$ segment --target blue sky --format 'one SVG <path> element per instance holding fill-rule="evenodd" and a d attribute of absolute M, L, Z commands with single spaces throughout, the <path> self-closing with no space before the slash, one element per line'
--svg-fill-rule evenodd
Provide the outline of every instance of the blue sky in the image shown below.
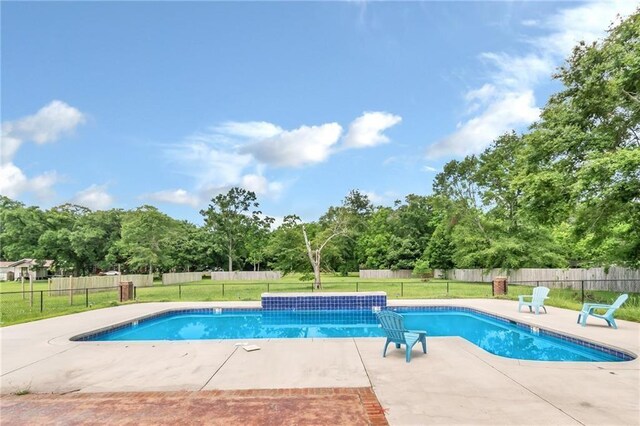
<path fill-rule="evenodd" d="M 497 136 L 511 129 L 524 130 L 537 118 L 549 95 L 560 87 L 550 77 L 578 40 L 600 39 L 616 14 L 630 14 L 638 4 L 633 2 L 492 2 L 245 2 L 1 2 L 2 137 L 0 168 L 0 194 L 45 208 L 68 201 L 95 209 L 132 208 L 149 203 L 176 218 L 201 223 L 199 212 L 214 195 L 239 185 L 256 192 L 264 213 L 278 217 L 295 213 L 307 220 L 316 220 L 331 205 L 338 205 L 351 188 L 367 193 L 376 204 L 388 205 L 410 193 L 430 194 L 433 177 L 447 161 L 481 151 Z"/>

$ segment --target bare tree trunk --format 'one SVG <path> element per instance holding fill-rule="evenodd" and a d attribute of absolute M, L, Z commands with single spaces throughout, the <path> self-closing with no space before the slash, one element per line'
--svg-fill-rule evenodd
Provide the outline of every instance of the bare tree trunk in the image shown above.
<path fill-rule="evenodd" d="M 313 263 L 314 273 L 314 286 L 317 290 L 322 288 L 321 282 L 320 271 L 320 254 L 316 249 L 316 259 L 314 265 Z"/>
<path fill-rule="evenodd" d="M 302 225 L 303 234 L 307 251 L 307 254 L 314 272 L 314 288 L 319 289 L 321 286 L 319 267 L 319 265 L 317 262 L 317 256 L 314 256 L 314 252 L 311 247 L 311 245 L 306 232 L 304 225 Z"/>
<path fill-rule="evenodd" d="M 232 245 L 230 241 L 229 244 L 228 249 L 229 247 L 228 256 L 228 271 L 230 272 L 234 271 L 233 270 L 232 262 L 233 264 L 232 257 Z"/>
<path fill-rule="evenodd" d="M 325 240 L 318 249 L 313 250 L 311 247 L 311 244 L 308 238 L 304 225 L 302 225 L 303 233 L 307 250 L 308 257 L 312 266 L 314 273 L 314 288 L 318 289 L 322 289 L 320 273 L 321 269 L 320 267 L 321 263 L 321 251 L 331 239 L 338 235 L 344 234 L 346 231 L 342 229 L 338 229 Z"/>

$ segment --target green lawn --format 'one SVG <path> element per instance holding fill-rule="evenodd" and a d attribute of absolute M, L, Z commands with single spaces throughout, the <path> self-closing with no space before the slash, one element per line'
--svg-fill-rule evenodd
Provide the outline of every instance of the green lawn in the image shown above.
<path fill-rule="evenodd" d="M 60 293 L 48 292 L 47 281 L 35 282 L 33 301 L 29 298 L 29 284 L 24 285 L 27 292 L 23 297 L 20 282 L 0 282 L 0 324 L 3 326 L 93 309 L 119 305 L 117 289 L 102 291 L 76 291 L 71 297 L 68 291 Z M 179 285 L 165 286 L 156 281 L 152 287 L 138 288 L 136 294 L 136 302 L 179 301 L 235 301 L 260 300 L 260 295 L 264 292 L 312 292 L 312 282 L 299 280 L 299 275 L 289 275 L 280 280 L 267 282 L 243 281 L 224 282 L 207 280 Z M 368 291 L 385 291 L 390 299 L 469 298 L 491 298 L 491 285 L 487 283 L 467 283 L 439 280 L 424 282 L 418 279 L 376 280 L 361 280 L 357 276 L 341 277 L 328 274 L 323 276 L 323 292 Z M 564 289 L 552 289 L 546 305 L 578 310 L 582 307 L 580 291 Z M 616 318 L 640 322 L 640 294 L 632 294 L 630 298 L 616 314 Z M 587 291 L 584 300 L 590 302 L 610 303 L 617 297 L 617 293 L 605 291 Z M 515 300 L 519 294 L 531 294 L 531 287 L 510 285 L 508 296 L 500 297 Z"/>

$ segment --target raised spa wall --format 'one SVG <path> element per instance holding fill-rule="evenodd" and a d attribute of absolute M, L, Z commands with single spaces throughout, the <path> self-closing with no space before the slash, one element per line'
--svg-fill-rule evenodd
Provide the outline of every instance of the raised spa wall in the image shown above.
<path fill-rule="evenodd" d="M 365 310 L 384 309 L 387 305 L 387 293 L 380 291 L 378 292 L 360 292 L 356 293 L 346 292 L 342 292 L 324 293 L 316 295 L 310 295 L 307 293 L 262 293 L 262 310 Z"/>

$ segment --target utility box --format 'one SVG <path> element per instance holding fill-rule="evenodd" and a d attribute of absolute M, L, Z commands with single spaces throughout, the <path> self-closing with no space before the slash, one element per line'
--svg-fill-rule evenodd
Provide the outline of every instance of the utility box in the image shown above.
<path fill-rule="evenodd" d="M 494 277 L 493 281 L 492 282 L 492 292 L 493 296 L 502 295 L 506 295 L 508 291 L 507 277 Z"/>
<path fill-rule="evenodd" d="M 128 281 L 130 282 L 120 282 L 119 287 L 119 297 L 120 295 L 119 301 L 121 302 L 131 300 L 133 300 L 134 294 L 134 287 L 133 282 Z"/>

